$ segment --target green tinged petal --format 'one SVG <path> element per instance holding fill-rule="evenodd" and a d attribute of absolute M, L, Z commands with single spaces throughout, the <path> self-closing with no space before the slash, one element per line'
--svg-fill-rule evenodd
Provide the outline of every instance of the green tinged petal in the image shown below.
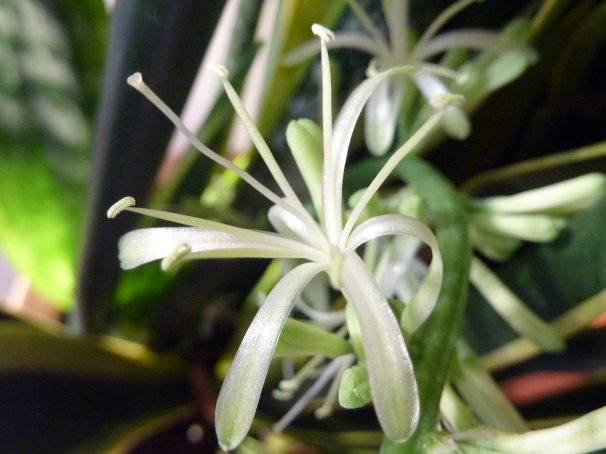
<path fill-rule="evenodd" d="M 480 229 L 496 234 L 533 242 L 548 242 L 553 240 L 565 226 L 566 222 L 562 219 L 557 217 L 537 214 L 506 214 L 486 212 L 479 212 L 471 216 L 471 222 Z"/>
<path fill-rule="evenodd" d="M 438 298 L 442 282 L 443 268 L 441 256 L 436 239 L 432 231 L 423 223 L 413 218 L 401 215 L 391 214 L 373 217 L 361 224 L 352 232 L 347 245 L 348 249 L 354 249 L 365 242 L 386 235 L 399 235 L 404 234 L 414 236 L 428 245 L 432 252 L 432 261 L 428 272 L 419 289 L 413 299 L 407 306 L 402 316 L 401 325 L 406 332 L 414 332 L 429 316 Z"/>
<path fill-rule="evenodd" d="M 376 156 L 382 156 L 388 151 L 393 142 L 401 103 L 403 95 L 403 84 L 398 80 L 387 80 L 378 86 L 375 91 L 370 97 L 366 106 L 365 113 L 365 124 L 364 122 L 366 144 L 370 152 Z"/>
<path fill-rule="evenodd" d="M 353 251 L 345 254 L 341 275 L 342 292 L 358 315 L 368 371 L 373 403 L 381 426 L 387 437 L 395 441 L 404 441 L 412 434 L 417 425 L 419 417 L 419 396 L 411 360 L 398 323 L 389 305 L 381 293 L 374 279 L 361 259 Z"/>
<path fill-rule="evenodd" d="M 131 269 L 146 263 L 164 258 L 172 255 L 176 249 L 184 245 L 189 246 L 189 253 L 181 259 L 215 258 L 307 258 L 312 260 L 320 258 L 317 250 L 298 242 L 269 233 L 226 226 L 226 229 L 215 230 L 193 227 L 166 227 L 141 229 L 129 232 L 122 237 L 119 242 L 119 258 L 123 269 Z"/>
<path fill-rule="evenodd" d="M 323 160 L 322 137 L 322 131 L 316 123 L 307 119 L 300 119 L 289 123 L 286 132 L 286 139 L 299 170 L 304 180 L 310 194 L 316 213 L 321 213 L 322 196 L 321 192 L 322 184 L 322 164 Z"/>
<path fill-rule="evenodd" d="M 215 416 L 216 428 L 219 443 L 224 450 L 231 450 L 238 446 L 247 434 L 253 420 L 270 363 L 282 328 L 295 302 L 302 290 L 315 275 L 322 271 L 323 266 L 311 263 L 306 263 L 295 268 L 282 278 L 270 293 L 248 329 L 226 377 L 218 397 Z"/>
<path fill-rule="evenodd" d="M 584 175 L 556 183 L 507 196 L 501 196 L 489 197 L 478 202 L 479 206 L 484 209 L 497 212 L 512 213 L 541 213 L 564 216 L 574 214 L 589 208 L 602 198 L 606 192 L 606 175 L 597 172 Z"/>
<path fill-rule="evenodd" d="M 311 323 L 289 318 L 285 324 L 276 347 L 275 356 L 310 356 L 321 355 L 330 358 L 335 358 L 352 352 L 352 345 L 340 336 L 330 332 Z"/>

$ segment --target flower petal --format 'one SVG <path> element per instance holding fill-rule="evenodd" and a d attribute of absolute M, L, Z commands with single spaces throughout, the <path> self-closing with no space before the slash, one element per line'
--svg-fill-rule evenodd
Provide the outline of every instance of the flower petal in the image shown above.
<path fill-rule="evenodd" d="M 184 258 L 190 259 L 199 258 L 229 258 L 233 257 L 250 258 L 305 258 L 311 260 L 319 260 L 324 258 L 320 252 L 300 242 L 281 237 L 275 234 L 226 226 L 230 229 L 209 229 L 193 227 L 166 227 L 141 229 L 129 232 L 122 237 L 119 242 L 119 258 L 123 269 L 130 269 L 152 261 L 164 258 L 172 254 L 180 246 L 187 245 L 191 251 Z"/>
<path fill-rule="evenodd" d="M 479 207 L 496 212 L 511 213 L 545 213 L 559 215 L 570 215 L 589 208 L 606 194 L 606 176 L 601 173 L 593 172 L 538 188 L 528 190 L 507 196 L 493 196 L 476 202 Z"/>
<path fill-rule="evenodd" d="M 352 232 L 347 245 L 348 250 L 353 250 L 365 242 L 381 236 L 407 234 L 418 238 L 429 246 L 432 252 L 432 261 L 427 274 L 422 284 L 414 298 L 407 306 L 402 316 L 402 327 L 408 332 L 413 332 L 427 319 L 436 303 L 441 287 L 443 271 L 442 261 L 437 241 L 432 231 L 422 222 L 408 216 L 393 214 L 372 217 L 361 224 Z"/>
<path fill-rule="evenodd" d="M 341 275 L 342 290 L 346 299 L 353 307 L 358 316 L 364 348 L 374 406 L 381 426 L 387 437 L 395 441 L 402 441 L 408 438 L 416 428 L 419 416 L 419 396 L 411 360 L 398 323 L 389 305 L 381 293 L 374 279 L 359 256 L 353 252 L 347 252 L 344 257 Z"/>
<path fill-rule="evenodd" d="M 367 146 L 372 154 L 376 156 L 382 156 L 387 152 L 393 141 L 395 133 L 398 116 L 403 95 L 403 84 L 398 80 L 387 80 L 378 86 L 375 92 L 370 96 L 365 111 L 365 138 Z"/>
<path fill-rule="evenodd" d="M 347 99 L 336 120 L 333 131 L 330 154 L 331 160 L 328 165 L 331 171 L 324 174 L 324 186 L 323 190 L 324 198 L 323 207 L 326 226 L 336 226 L 341 233 L 342 189 L 344 170 L 351 138 L 357 121 L 368 99 L 381 83 L 391 76 L 412 73 L 419 69 L 414 66 L 398 66 L 382 72 L 367 79 L 358 86 Z M 329 231 L 329 239 L 335 243 L 337 235 Z"/>
<path fill-rule="evenodd" d="M 268 218 L 274 229 L 282 235 L 288 238 L 293 238 L 311 246 L 315 246 L 318 249 L 328 250 L 328 244 L 325 237 L 319 229 L 311 230 L 309 225 L 303 222 L 299 217 L 279 206 L 273 205 L 268 212 Z M 313 227 L 319 227 L 314 222 Z"/>
<path fill-rule="evenodd" d="M 439 54 L 452 49 L 461 48 L 476 50 L 480 51 L 487 50 L 494 52 L 498 52 L 513 47 L 516 43 L 504 37 L 499 33 L 488 30 L 478 29 L 461 29 L 452 31 L 445 32 L 433 38 L 422 48 L 415 49 L 415 58 L 422 60 L 429 60 Z"/>
<path fill-rule="evenodd" d="M 565 219 L 554 216 L 538 214 L 513 214 L 484 211 L 480 211 L 471 215 L 471 221 L 476 227 L 492 233 L 511 237 L 532 242 L 551 242 L 562 230 L 566 224 Z"/>
<path fill-rule="evenodd" d="M 217 434 L 221 447 L 226 450 L 231 450 L 240 444 L 246 435 L 252 422 L 275 347 L 284 323 L 301 291 L 314 276 L 323 270 L 323 266 L 313 263 L 307 263 L 297 267 L 282 278 L 270 293 L 248 329 L 226 377 L 218 397 L 215 417 Z"/>
<path fill-rule="evenodd" d="M 378 55 L 385 54 L 385 50 L 377 43 L 367 36 L 358 32 L 342 32 L 334 34 L 335 39 L 327 43 L 327 48 L 331 49 L 340 48 L 355 49 L 366 53 L 370 55 Z M 286 54 L 282 59 L 281 63 L 286 66 L 292 66 L 301 63 L 305 60 L 314 56 L 320 52 L 320 44 L 316 38 L 305 42 Z"/>

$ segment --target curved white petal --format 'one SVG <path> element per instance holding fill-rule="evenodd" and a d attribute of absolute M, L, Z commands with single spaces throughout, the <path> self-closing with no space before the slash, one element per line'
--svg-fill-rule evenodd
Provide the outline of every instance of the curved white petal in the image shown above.
<path fill-rule="evenodd" d="M 383 430 L 388 438 L 397 441 L 402 441 L 408 438 L 417 426 L 419 414 L 419 396 L 411 360 L 397 321 L 386 300 L 381 293 L 374 279 L 359 256 L 350 250 L 344 257 L 341 275 L 342 290 L 345 297 L 352 306 L 358 317 L 364 349 L 374 407 Z"/>
<path fill-rule="evenodd" d="M 437 55 L 452 49 L 460 48 L 477 50 L 480 51 L 489 50 L 497 52 L 502 51 L 509 46 L 513 46 L 514 42 L 509 42 L 499 33 L 488 30 L 476 29 L 461 29 L 452 31 L 445 32 L 433 38 L 424 47 L 415 49 L 414 54 L 415 58 L 421 60 L 428 60 Z"/>
<path fill-rule="evenodd" d="M 414 298 L 408 305 L 402 316 L 402 327 L 408 332 L 413 332 L 427 319 L 434 307 L 440 292 L 443 272 L 442 260 L 437 241 L 432 231 L 422 222 L 407 216 L 395 214 L 390 214 L 371 218 L 358 226 L 352 233 L 347 244 L 347 249 L 352 250 L 370 240 L 381 236 L 407 234 L 418 238 L 430 247 L 432 252 L 432 261 L 427 274 L 422 284 Z"/>
<path fill-rule="evenodd" d="M 268 212 L 268 219 L 277 232 L 287 237 L 295 238 L 305 243 L 316 247 L 328 251 L 328 243 L 325 237 L 317 230 L 311 231 L 308 225 L 295 215 L 281 207 L 273 205 Z"/>
<path fill-rule="evenodd" d="M 330 151 L 331 161 L 324 167 L 329 168 L 330 172 L 324 174 L 323 202 L 324 214 L 326 225 L 338 230 L 338 234 L 333 233 L 329 230 L 329 239 L 334 242 L 341 231 L 342 190 L 343 177 L 348 150 L 353 132 L 357 121 L 367 101 L 377 87 L 388 78 L 395 75 L 415 72 L 418 68 L 411 66 L 402 66 L 392 68 L 367 79 L 358 86 L 347 99 L 336 120 L 333 131 Z"/>
<path fill-rule="evenodd" d="M 387 152 L 393 141 L 395 133 L 397 121 L 403 94 L 403 84 L 397 80 L 387 80 L 378 86 L 374 93 L 370 96 L 365 111 L 365 138 L 367 146 L 372 154 L 376 156 L 382 156 Z"/>
<path fill-rule="evenodd" d="M 445 112 L 442 121 L 442 125 L 445 132 L 452 137 L 461 140 L 467 138 L 471 130 L 471 126 L 468 118 L 465 112 L 458 105 L 450 105 L 445 108 Z M 440 96 L 449 95 L 450 92 L 441 80 L 433 74 L 425 73 L 412 74 L 412 77 L 423 96 L 430 102 Z"/>
<path fill-rule="evenodd" d="M 246 435 L 252 422 L 275 347 L 284 323 L 301 291 L 313 277 L 324 269 L 322 265 L 307 263 L 295 268 L 282 278 L 270 293 L 248 329 L 226 377 L 218 397 L 215 418 L 217 435 L 222 448 L 229 451 L 239 445 Z"/>
<path fill-rule="evenodd" d="M 291 240 L 272 233 L 241 229 L 234 230 L 232 226 L 225 226 L 230 228 L 222 230 L 216 230 L 194 227 L 164 227 L 140 229 L 129 232 L 122 237 L 119 242 L 119 258 L 123 269 L 130 269 L 149 262 L 167 257 L 173 253 L 175 249 L 184 244 L 188 246 L 191 252 L 184 258 L 228 258 L 232 257 L 251 258 L 305 258 L 311 260 L 324 260 L 324 256 L 319 251 L 297 241 Z"/>
<path fill-rule="evenodd" d="M 338 32 L 334 34 L 335 39 L 327 43 L 327 48 L 331 49 L 340 48 L 345 48 L 358 50 L 368 54 L 378 56 L 386 53 L 383 49 L 369 37 L 358 32 Z M 300 63 L 309 58 L 314 56 L 320 52 L 320 44 L 316 38 L 305 42 L 286 54 L 280 62 L 287 66 L 293 66 Z"/>
<path fill-rule="evenodd" d="M 411 76 L 418 88 L 422 95 L 429 101 L 436 97 L 442 95 L 450 93 L 443 82 L 437 77 L 433 74 L 425 73 L 418 73 Z"/>

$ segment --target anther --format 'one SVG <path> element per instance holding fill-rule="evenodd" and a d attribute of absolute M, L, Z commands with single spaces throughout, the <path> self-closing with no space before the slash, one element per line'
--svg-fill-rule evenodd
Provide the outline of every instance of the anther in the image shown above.
<path fill-rule="evenodd" d="M 136 205 L 136 202 L 134 198 L 130 196 L 128 196 L 121 199 L 110 207 L 107 211 L 107 217 L 111 219 L 115 218 L 119 213 L 128 208 Z"/>
<path fill-rule="evenodd" d="M 214 72 L 220 77 L 226 79 L 227 79 L 229 75 L 229 71 L 228 70 L 225 66 L 217 64 L 210 63 L 206 65 L 208 69 L 209 69 Z"/>
<path fill-rule="evenodd" d="M 329 42 L 335 39 L 335 36 L 333 32 L 329 29 L 319 24 L 313 24 L 311 28 L 313 33 L 325 42 Z"/>
<path fill-rule="evenodd" d="M 128 77 L 127 79 L 127 83 L 132 86 L 132 87 L 137 88 L 143 84 L 143 80 L 142 75 L 140 72 L 135 72 L 135 73 Z"/>
<path fill-rule="evenodd" d="M 170 254 L 161 261 L 161 269 L 164 271 L 168 271 L 175 268 L 178 264 L 182 262 L 185 257 L 191 253 L 191 247 L 183 242 L 177 246 Z"/>
<path fill-rule="evenodd" d="M 444 93 L 439 95 L 434 96 L 430 101 L 431 105 L 435 108 L 439 110 L 451 106 L 461 106 L 464 102 L 464 97 L 460 95 L 456 94 L 448 93 Z"/>

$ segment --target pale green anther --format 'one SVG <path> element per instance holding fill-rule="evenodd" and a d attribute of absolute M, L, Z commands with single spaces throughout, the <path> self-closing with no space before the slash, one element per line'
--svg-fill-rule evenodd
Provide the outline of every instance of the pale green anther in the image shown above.
<path fill-rule="evenodd" d="M 223 79 L 227 79 L 229 76 L 229 72 L 227 68 L 225 66 L 216 64 L 215 64 L 210 63 L 206 65 L 208 69 L 212 70 L 214 72 L 220 77 Z"/>
<path fill-rule="evenodd" d="M 345 371 L 341 379 L 338 396 L 340 405 L 345 408 L 350 409 L 359 408 L 371 402 L 372 399 L 370 385 L 368 379 L 368 373 L 366 367 L 359 365 L 354 365 Z"/>
<path fill-rule="evenodd" d="M 322 137 L 322 131 L 316 123 L 308 119 L 302 119 L 289 122 L 286 132 L 286 139 L 294 159 L 307 187 L 311 197 L 312 202 L 316 212 L 320 217 L 322 212 L 322 166 L 323 160 Z"/>
<path fill-rule="evenodd" d="M 312 32 L 317 36 L 327 43 L 335 39 L 335 36 L 333 32 L 329 29 L 319 24 L 313 24 L 311 28 Z"/>
<path fill-rule="evenodd" d="M 136 202 L 134 198 L 130 196 L 128 196 L 121 199 L 115 203 L 108 209 L 106 214 L 108 218 L 112 219 L 116 217 L 119 213 L 128 208 L 136 205 Z"/>
<path fill-rule="evenodd" d="M 139 89 L 139 88 L 143 82 L 142 74 L 140 72 L 136 72 L 127 78 L 127 83 L 131 86 L 137 89 Z"/>
<path fill-rule="evenodd" d="M 191 247 L 183 242 L 177 246 L 170 254 L 161 260 L 161 269 L 164 271 L 168 271 L 176 268 L 180 264 L 181 264 L 184 258 L 192 252 Z"/>
<path fill-rule="evenodd" d="M 295 392 L 291 391 L 287 391 L 280 389 L 275 389 L 273 390 L 272 391 L 272 398 L 279 401 L 287 401 L 293 398 Z"/>
<path fill-rule="evenodd" d="M 315 372 L 317 368 L 322 362 L 325 358 L 321 355 L 317 355 L 311 359 L 299 370 L 295 376 L 289 379 L 281 380 L 278 385 L 280 390 L 286 393 L 293 393 L 297 391 L 303 383 L 306 380 Z"/>
<path fill-rule="evenodd" d="M 593 205 L 606 194 L 606 175 L 599 173 L 590 173 L 575 178 L 508 196 L 497 196 L 484 199 L 478 202 L 479 206 L 486 210 L 505 213 L 543 213 L 563 216 L 573 214 L 586 209 Z"/>
<path fill-rule="evenodd" d="M 450 93 L 446 93 L 434 96 L 430 101 L 431 105 L 436 109 L 442 109 L 449 110 L 446 108 L 453 106 L 461 106 L 465 100 L 463 96 L 461 95 Z"/>

